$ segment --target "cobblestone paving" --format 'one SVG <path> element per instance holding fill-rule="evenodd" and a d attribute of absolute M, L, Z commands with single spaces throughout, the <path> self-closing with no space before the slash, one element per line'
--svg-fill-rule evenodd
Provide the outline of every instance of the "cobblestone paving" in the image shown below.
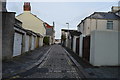
<path fill-rule="evenodd" d="M 80 78 L 77 72 L 77 71 L 74 66 L 74 62 L 73 64 L 72 62 L 66 54 L 64 50 L 61 46 L 57 45 L 53 45 L 49 53 L 42 63 L 36 68 L 32 74 L 25 76 L 25 78 Z"/>

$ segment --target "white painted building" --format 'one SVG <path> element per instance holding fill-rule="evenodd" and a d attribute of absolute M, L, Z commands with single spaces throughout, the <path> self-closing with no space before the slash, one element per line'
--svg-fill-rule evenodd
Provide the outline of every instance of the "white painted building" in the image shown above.
<path fill-rule="evenodd" d="M 108 31 L 118 31 L 118 29 L 119 25 L 118 25 L 120 18 L 119 16 L 115 15 L 115 13 L 109 12 L 96 12 L 94 13 L 88 17 L 87 17 L 83 20 L 81 22 L 77 27 L 78 27 L 78 31 L 82 32 L 83 35 L 90 35 L 92 31 L 97 30 L 106 31 L 110 30 Z"/>
<path fill-rule="evenodd" d="M 89 59 L 89 61 L 92 65 L 97 66 L 116 66 L 120 65 L 118 62 L 118 31 L 120 31 L 119 29 L 120 25 L 119 26 L 120 22 L 120 18 L 118 14 L 117 16 L 116 13 L 111 11 L 112 12 L 96 12 L 82 20 L 77 27 L 79 32 L 83 33 L 82 34 L 81 36 L 80 34 L 80 39 L 79 56 L 82 57 L 83 57 L 83 54 L 84 54 L 85 57 L 85 55 L 89 55 L 89 53 L 88 53 L 89 51 L 87 52 L 88 54 L 85 53 L 83 53 L 84 48 L 83 46 L 84 46 L 83 42 L 85 37 L 89 36 L 91 37 L 90 40 L 90 56 L 88 57 Z M 115 11 L 116 7 L 115 9 L 112 11 Z M 119 9 L 117 12 L 119 13 Z M 88 48 L 87 50 L 89 50 Z"/>

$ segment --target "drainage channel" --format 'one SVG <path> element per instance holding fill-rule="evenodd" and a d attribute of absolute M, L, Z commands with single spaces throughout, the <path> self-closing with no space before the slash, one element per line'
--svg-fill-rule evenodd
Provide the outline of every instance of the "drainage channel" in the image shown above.
<path fill-rule="evenodd" d="M 73 66 L 75 67 L 78 72 L 78 73 L 81 78 L 80 80 L 82 79 L 87 80 L 87 78 L 90 78 L 90 75 L 84 71 L 84 70 L 80 64 L 68 53 L 68 51 L 63 48 L 65 52 L 66 54 L 67 52 L 67 55 L 74 64 Z"/>

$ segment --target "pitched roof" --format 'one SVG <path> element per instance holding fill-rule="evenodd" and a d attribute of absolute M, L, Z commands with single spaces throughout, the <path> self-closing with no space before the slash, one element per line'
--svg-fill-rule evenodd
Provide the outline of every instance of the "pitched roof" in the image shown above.
<path fill-rule="evenodd" d="M 79 27 L 79 26 L 84 20 L 88 18 L 95 19 L 103 19 L 110 20 L 108 19 L 112 20 L 116 20 L 120 19 L 120 17 L 114 13 L 112 12 L 94 12 L 94 13 L 87 17 L 78 24 L 77 27 Z M 119 11 L 118 10 L 118 12 L 119 12 Z"/>
<path fill-rule="evenodd" d="M 66 31 L 64 32 L 73 31 L 78 31 L 76 30 L 71 30 L 65 29 L 61 29 L 61 31 Z"/>
<path fill-rule="evenodd" d="M 49 23 L 44 22 L 45 29 L 46 28 L 52 28 L 54 27 L 48 24 Z"/>
<path fill-rule="evenodd" d="M 110 12 L 94 12 L 93 14 L 87 17 L 87 18 L 98 19 L 110 19 L 115 20 L 120 19 L 120 17 L 115 14 L 116 13 Z"/>

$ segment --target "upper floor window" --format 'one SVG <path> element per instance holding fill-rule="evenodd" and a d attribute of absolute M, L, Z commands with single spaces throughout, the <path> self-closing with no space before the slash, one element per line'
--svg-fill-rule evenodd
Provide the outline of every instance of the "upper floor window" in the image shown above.
<path fill-rule="evenodd" d="M 112 31 L 113 27 L 113 21 L 107 21 L 107 29 L 111 29 Z"/>

